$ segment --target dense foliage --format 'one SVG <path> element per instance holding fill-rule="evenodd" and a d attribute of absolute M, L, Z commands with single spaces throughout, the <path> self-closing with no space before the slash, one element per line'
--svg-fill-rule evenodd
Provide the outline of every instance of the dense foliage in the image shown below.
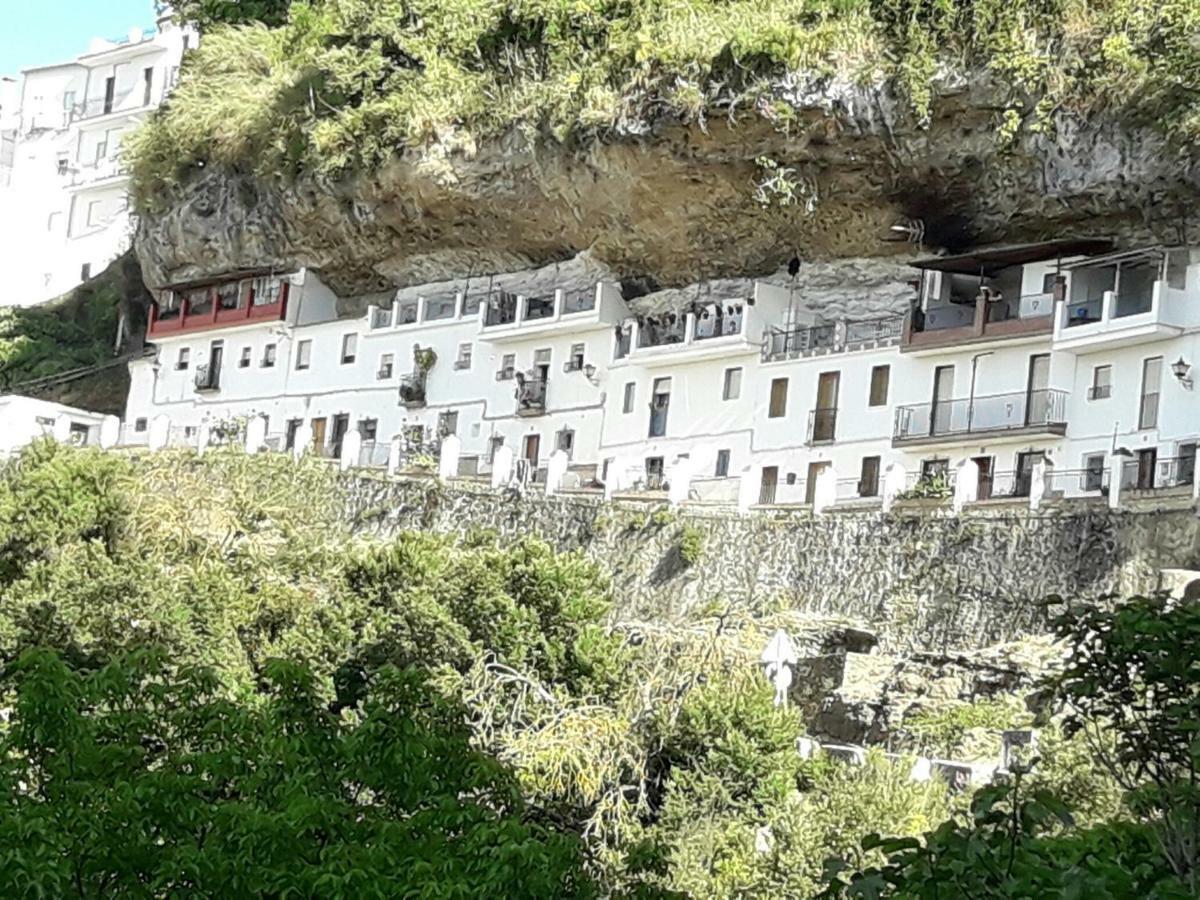
<path fill-rule="evenodd" d="M 339 477 L 320 461 L 245 455 L 233 447 L 131 456 L 40 442 L 0 469 L 0 707 L 12 712 L 0 735 L 0 881 L 4 892 L 52 895 L 370 895 L 457 896 L 657 896 L 805 898 L 828 886 L 860 895 L 931 896 L 928 885 L 958 883 L 968 896 L 1069 896 L 1077 884 L 1096 896 L 1175 897 L 1196 873 L 1184 830 L 1197 820 L 1190 786 L 1194 610 L 1148 598 L 1110 611 L 1082 610 L 1059 626 L 1076 649 L 1058 689 L 1077 716 L 1042 729 L 1042 760 L 1016 796 L 1006 788 L 971 798 L 951 795 L 940 780 L 912 781 L 910 760 L 872 752 L 860 768 L 796 754 L 800 713 L 776 707 L 757 663 L 764 641 L 788 614 L 719 609 L 678 625 L 609 622 L 610 588 L 601 568 L 580 553 L 557 554 L 538 540 L 408 533 L 385 539 L 355 536 L 343 517 Z M 909 747 L 952 753 L 1029 718 L 1015 702 L 989 701 L 923 708 L 903 719 Z"/>
<path fill-rule="evenodd" d="M 132 159 L 137 201 L 144 207 L 200 165 L 225 164 L 262 175 L 292 174 L 302 169 L 325 175 L 376 167 L 406 148 L 469 149 L 479 141 L 517 126 L 532 135 L 585 139 L 606 133 L 643 133 L 651 121 L 664 115 L 699 120 L 718 113 L 763 116 L 785 130 L 796 116 L 780 80 L 788 73 L 863 81 L 895 77 L 917 117 L 929 116 L 932 90 L 940 71 L 987 68 L 1007 88 L 1009 108 L 998 117 L 997 130 L 1009 137 L 1020 128 L 1046 128 L 1056 110 L 1103 105 L 1190 137 L 1200 131 L 1200 6 L 1194 0 L 296 0 L 286 24 L 270 28 L 262 23 L 211 29 L 185 66 L 184 76 L 168 107 L 125 146 Z M 186 8 L 204 20 L 240 23 L 257 15 L 272 26 L 281 19 L 280 4 L 195 0 Z"/>

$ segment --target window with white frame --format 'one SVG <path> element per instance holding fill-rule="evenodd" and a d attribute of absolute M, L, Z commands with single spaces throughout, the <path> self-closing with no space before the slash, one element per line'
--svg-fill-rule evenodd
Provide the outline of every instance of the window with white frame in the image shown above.
<path fill-rule="evenodd" d="M 357 333 L 348 333 L 343 336 L 341 348 L 341 355 L 340 359 L 342 365 L 352 364 L 356 361 L 357 343 Z"/>
<path fill-rule="evenodd" d="M 566 367 L 568 371 L 580 371 L 584 368 L 585 360 L 585 344 L 581 343 L 576 343 L 571 346 L 570 353 Z"/>
<path fill-rule="evenodd" d="M 635 403 L 636 387 L 636 382 L 627 382 L 624 387 L 622 413 L 628 414 L 633 412 Z"/>
<path fill-rule="evenodd" d="M 516 358 L 515 354 L 504 354 L 502 358 L 501 368 L 497 373 L 497 380 L 510 380 L 515 377 L 516 362 Z"/>
<path fill-rule="evenodd" d="M 726 401 L 739 399 L 740 395 L 742 378 L 742 367 L 734 367 L 725 369 L 722 395 L 722 399 Z"/>
<path fill-rule="evenodd" d="M 381 354 L 377 376 L 378 381 L 392 378 L 394 367 L 394 354 L 390 353 Z"/>
<path fill-rule="evenodd" d="M 297 345 L 296 360 L 296 370 L 305 370 L 309 368 L 311 364 L 312 344 L 312 339 L 300 341 Z"/>
<path fill-rule="evenodd" d="M 456 358 L 454 366 L 455 370 L 467 370 L 471 368 L 473 351 L 473 345 L 469 342 L 463 342 L 458 345 Z"/>
<path fill-rule="evenodd" d="M 176 370 L 185 370 L 188 368 L 190 359 L 190 348 L 185 347 L 179 349 L 175 366 Z"/>
<path fill-rule="evenodd" d="M 252 353 L 252 348 L 248 346 L 242 348 L 239 360 L 239 368 L 247 368 L 251 365 Z"/>
<path fill-rule="evenodd" d="M 1111 396 L 1112 376 L 1112 365 L 1101 365 L 1093 367 L 1092 383 L 1088 393 L 1088 400 L 1097 400 L 1106 399 Z"/>
<path fill-rule="evenodd" d="M 261 365 L 264 369 L 274 367 L 276 361 L 277 347 L 275 343 L 270 343 L 265 346 Z"/>

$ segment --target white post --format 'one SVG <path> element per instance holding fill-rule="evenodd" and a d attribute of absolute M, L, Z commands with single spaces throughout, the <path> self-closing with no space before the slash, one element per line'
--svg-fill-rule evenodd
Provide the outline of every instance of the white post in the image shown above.
<path fill-rule="evenodd" d="M 510 446 L 502 445 L 495 452 L 492 465 L 491 484 L 492 489 L 498 489 L 508 484 L 511 479 L 514 462 L 514 452 Z"/>
<path fill-rule="evenodd" d="M 967 458 L 960 462 L 956 467 L 957 471 L 952 504 L 953 511 L 957 513 L 961 512 L 965 505 L 978 500 L 978 480 L 979 468 L 977 463 L 972 459 Z"/>
<path fill-rule="evenodd" d="M 820 469 L 817 475 L 813 496 L 813 511 L 815 515 L 819 515 L 836 503 L 836 473 L 833 465 L 829 465 Z"/>
<path fill-rule="evenodd" d="M 339 461 L 339 469 L 343 472 L 358 464 L 362 447 L 362 440 L 361 433 L 355 429 L 349 431 L 343 436 Z"/>
<path fill-rule="evenodd" d="M 756 478 L 761 479 L 761 472 L 758 468 L 751 466 L 746 466 L 739 477 L 739 485 L 737 501 L 737 508 L 740 513 L 747 513 L 758 500 L 761 484 Z"/>
<path fill-rule="evenodd" d="M 1049 482 L 1049 475 L 1052 468 L 1043 458 L 1035 461 L 1031 471 L 1029 502 L 1030 511 L 1037 511 L 1046 495 Z"/>
<path fill-rule="evenodd" d="M 199 455 L 203 455 L 211 442 L 211 427 L 209 421 L 205 420 L 197 427 L 196 442 L 196 448 Z"/>
<path fill-rule="evenodd" d="M 1200 466 L 1197 466 L 1193 460 L 1193 477 L 1192 494 L 1193 500 L 1200 500 Z"/>
<path fill-rule="evenodd" d="M 55 418 L 51 434 L 55 441 L 66 444 L 70 442 L 71 426 L 71 419 L 65 414 L 60 414 Z"/>
<path fill-rule="evenodd" d="M 1109 507 L 1114 509 L 1119 507 L 1121 502 L 1122 483 L 1125 457 L 1114 453 L 1109 456 L 1110 464 L 1108 503 Z"/>
<path fill-rule="evenodd" d="M 461 441 L 457 435 L 451 434 L 443 438 L 440 451 L 437 474 L 438 480 L 444 481 L 457 476 L 461 449 Z"/>
<path fill-rule="evenodd" d="M 389 452 L 387 462 L 387 472 L 388 476 L 395 476 L 399 468 L 400 463 L 403 450 L 403 439 L 401 435 L 392 436 L 389 446 Z"/>
<path fill-rule="evenodd" d="M 547 461 L 547 469 L 545 489 L 546 496 L 552 495 L 561 489 L 563 479 L 567 471 L 569 460 L 566 453 L 561 450 L 554 450 Z"/>
<path fill-rule="evenodd" d="M 170 418 L 164 414 L 159 414 L 151 419 L 148 431 L 148 446 L 150 450 L 160 450 L 166 447 L 169 441 L 170 433 Z"/>
<path fill-rule="evenodd" d="M 310 421 L 304 420 L 296 432 L 292 452 L 294 460 L 298 462 L 303 456 L 311 450 L 313 439 L 314 438 L 312 426 Z"/>
<path fill-rule="evenodd" d="M 247 420 L 244 447 L 247 454 L 257 454 L 265 444 L 267 423 L 265 418 L 260 415 L 253 415 Z"/>
<path fill-rule="evenodd" d="M 898 495 L 905 490 L 906 472 L 904 466 L 898 463 L 889 463 L 884 472 L 882 491 L 882 507 L 885 512 L 891 509 Z"/>
<path fill-rule="evenodd" d="M 114 415 L 108 415 L 103 418 L 100 426 L 98 439 L 100 447 L 105 450 L 110 449 L 118 443 L 120 436 L 120 420 Z"/>
<path fill-rule="evenodd" d="M 668 502 L 670 506 L 677 506 L 687 501 L 690 493 L 691 481 L 694 476 L 695 464 L 695 456 L 688 456 L 677 460 L 669 474 Z"/>

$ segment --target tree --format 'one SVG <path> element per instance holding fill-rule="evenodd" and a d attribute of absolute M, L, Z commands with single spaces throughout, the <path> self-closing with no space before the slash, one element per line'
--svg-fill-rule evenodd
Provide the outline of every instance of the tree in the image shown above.
<path fill-rule="evenodd" d="M 218 25 L 240 25 L 252 23 L 261 23 L 270 27 L 277 27 L 287 23 L 289 10 L 292 4 L 291 0 L 176 0 L 172 5 L 177 21 L 197 24 L 203 30 Z"/>
<path fill-rule="evenodd" d="M 247 702 L 229 699 L 212 673 L 197 668 L 175 673 L 160 653 L 135 653 L 88 674 L 72 670 L 51 650 L 28 651 L 4 676 L 5 687 L 16 690 L 15 714 L 0 740 L 0 891 L 7 896 L 318 896 L 463 898 L 470 897 L 585 897 L 594 893 L 581 868 L 579 840 L 525 822 L 517 784 L 499 762 L 471 749 L 461 710 L 430 692 L 413 675 L 390 667 L 377 673 L 358 716 L 339 720 L 318 702 L 313 677 L 305 668 L 277 661 L 267 666 L 263 696 Z"/>

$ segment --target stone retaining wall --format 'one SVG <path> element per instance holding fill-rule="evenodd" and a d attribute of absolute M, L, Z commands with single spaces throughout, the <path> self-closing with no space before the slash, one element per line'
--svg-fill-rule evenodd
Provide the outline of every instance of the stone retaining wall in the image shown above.
<path fill-rule="evenodd" d="M 805 510 L 767 510 L 745 515 L 702 508 L 674 510 L 641 501 L 605 502 L 593 494 L 527 495 L 493 492 L 472 482 L 439 483 L 427 479 L 390 480 L 352 473 L 344 481 L 348 517 L 357 531 L 384 535 L 411 528 L 464 533 L 489 528 L 504 536 L 537 535 L 564 549 L 582 549 L 612 572 L 619 618 L 661 620 L 736 603 L 758 608 L 786 605 L 806 612 L 853 617 L 878 634 L 884 651 L 933 650 L 981 646 L 1045 631 L 1047 596 L 1094 598 L 1113 592 L 1126 595 L 1156 589 L 1160 568 L 1200 568 L 1200 520 L 1190 498 L 1167 498 L 1113 511 L 1100 504 L 1065 503 L 1032 513 L 1022 504 L 985 504 L 956 516 L 943 507 L 896 507 L 892 512 L 846 511 L 815 517 Z M 689 565 L 680 549 L 685 530 L 703 535 L 701 554 Z"/>

